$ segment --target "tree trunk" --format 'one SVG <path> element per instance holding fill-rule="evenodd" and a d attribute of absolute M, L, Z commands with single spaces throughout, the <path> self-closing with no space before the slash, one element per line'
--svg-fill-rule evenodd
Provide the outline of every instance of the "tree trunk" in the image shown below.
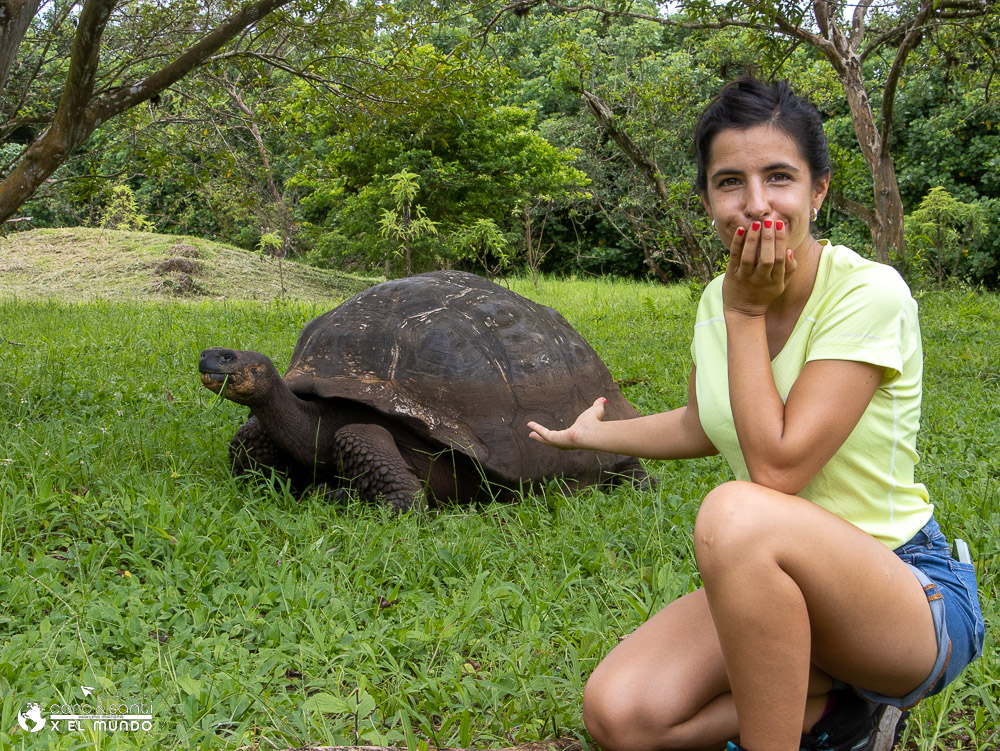
<path fill-rule="evenodd" d="M 862 60 L 853 50 L 839 48 L 837 59 L 827 55 L 836 71 L 845 92 L 851 117 L 862 155 L 872 173 L 875 210 L 856 213 L 848 211 L 856 218 L 865 221 L 871 232 L 877 260 L 883 263 L 889 263 L 891 258 L 901 261 L 905 260 L 905 245 L 903 233 L 903 206 L 891 154 L 885 147 L 883 134 L 879 131 L 862 76 Z M 846 207 L 850 204 L 840 204 Z"/>
<path fill-rule="evenodd" d="M 88 111 L 99 62 L 100 41 L 114 5 L 114 0 L 87 0 L 80 15 L 68 73 L 59 106 L 48 129 L 28 148 L 15 168 L 0 185 L 0 222 L 9 218 L 64 161 L 72 151 L 88 137 L 95 127 L 93 113 Z"/>
<path fill-rule="evenodd" d="M 402 237 L 402 241 L 404 253 L 405 269 L 405 276 L 408 277 L 412 275 L 412 254 L 410 245 L 411 233 L 411 217 L 410 204 L 409 200 L 404 200 L 401 213 Z"/>
<path fill-rule="evenodd" d="M 247 120 L 247 126 L 256 144 L 261 161 L 269 193 L 273 201 L 284 211 L 286 210 L 283 199 L 274 180 L 267 148 L 253 112 L 240 95 L 235 84 L 225 80 L 223 84 L 224 89 L 238 109 L 243 113 Z"/>
<path fill-rule="evenodd" d="M 248 27 L 292 0 L 261 0 L 238 11 L 163 68 L 141 81 L 93 99 L 93 90 L 97 74 L 102 37 L 111 12 L 116 4 L 115 0 L 87 0 L 79 16 L 70 64 L 60 103 L 47 130 L 28 148 L 15 168 L 0 184 L 0 223 L 8 219 L 91 134 L 100 124 L 150 98 L 182 78 Z"/>
<path fill-rule="evenodd" d="M 288 256 L 292 247 L 294 231 L 294 220 L 292 211 L 277 187 L 267 148 L 263 138 L 254 113 L 241 97 L 235 84 L 223 79 L 222 85 L 236 106 L 246 118 L 248 128 L 257 147 L 269 194 L 276 212 L 276 217 L 265 210 L 262 218 L 264 222 L 277 224 L 282 237 L 282 246 L 273 253 L 278 258 L 281 281 L 282 295 L 285 291 L 283 280 L 283 258 Z"/>
<path fill-rule="evenodd" d="M 644 260 L 651 273 L 653 273 L 660 282 L 664 284 L 669 284 L 671 279 L 655 259 L 647 241 L 645 235 L 642 231 L 639 220 L 629 211 L 627 215 L 629 221 L 632 225 L 634 234 L 642 249 Z"/>
<path fill-rule="evenodd" d="M 527 261 L 532 277 L 533 285 L 537 288 L 538 284 L 537 271 L 534 261 L 534 252 L 532 240 L 532 233 L 530 211 L 529 205 L 525 204 L 522 211 L 525 232 Z"/>
<path fill-rule="evenodd" d="M 4 91 L 7 79 L 21 43 L 32 20 L 39 10 L 40 0 L 0 0 L 0 94 Z"/>
<path fill-rule="evenodd" d="M 907 261 L 904 230 L 904 210 L 892 159 L 887 153 L 873 165 L 874 189 L 874 196 L 876 204 L 875 223 L 872 229 L 873 242 L 877 259 L 883 263 L 892 263 L 906 267 Z"/>
<path fill-rule="evenodd" d="M 607 103 L 591 92 L 581 89 L 581 95 L 598 124 L 619 147 L 633 165 L 641 172 L 660 201 L 663 207 L 669 207 L 671 203 L 670 190 L 658 167 L 651 157 L 623 131 L 617 126 L 613 113 Z M 685 247 L 677 254 L 691 260 L 690 266 L 694 269 L 695 263 L 704 270 L 711 266 L 698 238 L 694 233 L 690 223 L 679 211 L 667 210 Z M 711 271 L 707 271 L 708 276 L 698 273 L 704 278 L 711 278 Z"/>

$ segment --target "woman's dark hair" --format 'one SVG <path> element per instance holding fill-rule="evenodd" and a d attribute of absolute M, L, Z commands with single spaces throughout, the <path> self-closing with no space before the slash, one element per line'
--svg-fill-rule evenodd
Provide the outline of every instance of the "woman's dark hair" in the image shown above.
<path fill-rule="evenodd" d="M 717 133 L 729 129 L 742 130 L 765 124 L 773 125 L 793 139 L 808 164 L 813 181 L 830 173 L 831 169 L 827 142 L 818 111 L 808 100 L 795 94 L 785 82 L 766 83 L 750 77 L 743 77 L 728 83 L 704 109 L 695 131 L 695 145 L 698 172 L 697 177 L 698 189 L 703 192 L 707 190 L 707 169 L 711 145 Z"/>

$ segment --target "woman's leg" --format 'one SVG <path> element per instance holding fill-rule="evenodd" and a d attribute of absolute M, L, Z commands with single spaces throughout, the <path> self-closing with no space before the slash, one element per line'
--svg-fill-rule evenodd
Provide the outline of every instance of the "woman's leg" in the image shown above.
<path fill-rule="evenodd" d="M 583 713 L 586 727 L 604 751 L 629 751 L 722 749 L 729 740 L 737 740 L 739 736 L 736 711 L 716 630 L 704 591 L 698 590 L 670 603 L 612 650 L 590 677 L 584 694 Z M 818 671 L 813 671 L 810 687 L 811 699 L 805 717 L 799 717 L 799 729 L 810 729 L 822 712 L 832 682 Z"/>
<path fill-rule="evenodd" d="M 888 695 L 903 695 L 921 683 L 931 672 L 937 652 L 936 636 L 926 597 L 918 580 L 891 550 L 849 523 L 810 502 L 750 483 L 730 482 L 714 490 L 704 500 L 695 527 L 695 551 L 738 716 L 741 744 L 751 751 L 798 750 L 811 665 L 850 684 Z"/>

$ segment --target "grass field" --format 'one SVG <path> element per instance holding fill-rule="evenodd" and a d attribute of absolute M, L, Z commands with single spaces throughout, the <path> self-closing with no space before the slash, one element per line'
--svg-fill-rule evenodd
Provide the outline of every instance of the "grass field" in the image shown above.
<path fill-rule="evenodd" d="M 396 518 L 351 500 L 342 505 L 234 481 L 228 475 L 226 445 L 246 412 L 202 389 L 195 369 L 199 350 L 217 344 L 266 351 L 282 370 L 303 323 L 330 305 L 313 301 L 240 302 L 192 297 L 179 301 L 62 301 L 4 296 L 0 304 L 0 748 L 288 748 L 310 744 L 493 747 L 561 736 L 586 738 L 579 712 L 582 685 L 602 655 L 664 603 L 698 585 L 689 537 L 700 497 L 727 475 L 720 459 L 648 465 L 661 482 L 655 490 L 620 489 L 568 497 L 553 489 L 515 504 L 446 509 Z M 921 297 L 926 369 L 921 471 L 945 529 L 969 540 L 979 572 L 987 627 L 986 653 L 949 691 L 918 706 L 904 740 L 906 749 L 994 749 L 1000 746 L 996 574 L 1000 543 L 1000 297 L 951 291 Z M 634 404 L 648 412 L 683 400 L 696 290 L 627 283 L 546 280 L 537 288 L 515 281 L 515 290 L 560 309 L 602 355 Z M 24 731 L 17 719 L 28 703 L 78 705 L 96 701 L 140 704 L 152 718 L 148 731 Z"/>

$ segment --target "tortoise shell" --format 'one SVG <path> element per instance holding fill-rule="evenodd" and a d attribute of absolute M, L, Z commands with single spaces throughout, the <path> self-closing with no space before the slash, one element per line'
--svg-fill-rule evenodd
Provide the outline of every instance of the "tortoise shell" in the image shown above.
<path fill-rule="evenodd" d="M 301 398 L 342 398 L 361 402 L 442 445 L 472 455 L 493 479 L 513 484 L 561 474 L 591 484 L 608 472 L 633 471 L 639 464 L 632 458 L 591 451 L 561 451 L 530 440 L 526 423 L 532 419 L 553 428 L 566 427 L 599 396 L 607 397 L 605 419 L 624 419 L 638 416 L 593 348 L 558 312 L 473 274 L 455 271 L 438 271 L 380 284 L 364 291 L 305 325 L 283 380 Z"/>

